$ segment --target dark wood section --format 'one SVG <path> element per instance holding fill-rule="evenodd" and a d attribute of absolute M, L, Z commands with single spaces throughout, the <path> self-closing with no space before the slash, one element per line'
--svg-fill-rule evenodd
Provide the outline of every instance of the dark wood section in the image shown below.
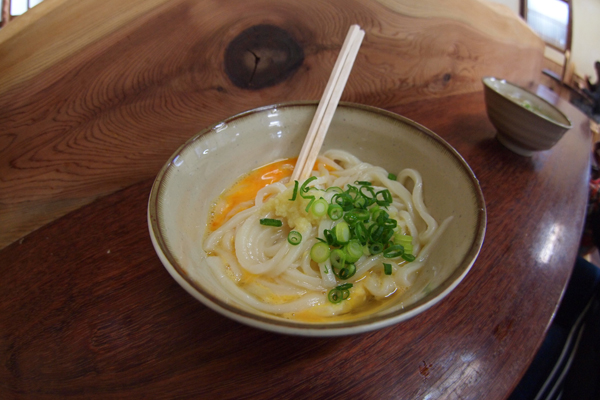
<path fill-rule="evenodd" d="M 237 87 L 254 90 L 261 89 L 275 85 L 290 77 L 302 64 L 304 60 L 304 52 L 302 48 L 287 31 L 276 26 L 263 24 L 251 27 L 242 32 L 228 44 L 224 57 L 225 71 L 230 79 Z"/>
<path fill-rule="evenodd" d="M 291 337 L 264 332 L 230 321 L 200 304 L 179 287 L 162 266 L 151 245 L 146 220 L 146 208 L 152 179 L 145 179 L 79 209 L 34 232 L 0 251 L 0 399 L 83 398 L 87 399 L 130 398 L 312 399 L 321 398 L 394 399 L 431 398 L 504 399 L 517 383 L 538 348 L 572 270 L 584 218 L 587 197 L 590 134 L 586 117 L 542 87 L 540 93 L 556 102 L 571 118 L 574 126 L 554 148 L 525 159 L 501 147 L 485 112 L 482 91 L 401 105 L 390 109 L 417 121 L 438 133 L 461 153 L 477 175 L 485 197 L 488 214 L 487 232 L 481 254 L 463 282 L 444 301 L 409 321 L 371 333 L 348 337 L 323 339 Z"/>

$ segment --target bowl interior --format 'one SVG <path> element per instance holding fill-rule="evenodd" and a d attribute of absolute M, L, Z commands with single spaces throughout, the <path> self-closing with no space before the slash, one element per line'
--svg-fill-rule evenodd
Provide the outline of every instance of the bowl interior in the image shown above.
<path fill-rule="evenodd" d="M 322 336 L 362 332 L 395 323 L 413 316 L 434 304 L 451 291 L 462 279 L 471 267 L 481 248 L 485 231 L 486 217 L 483 196 L 474 174 L 459 154 L 441 138 L 418 124 L 395 114 L 372 107 L 341 103 L 337 110 L 323 145 L 323 150 L 335 148 L 349 151 L 364 161 L 396 173 L 405 168 L 417 169 L 423 178 L 425 204 L 439 223 L 451 215 L 453 219 L 439 242 L 435 251 L 409 291 L 393 306 L 361 320 L 327 324 L 311 324 L 292 321 L 250 309 L 228 297 L 221 288 L 220 278 L 211 275 L 206 266 L 206 255 L 201 248 L 212 204 L 222 192 L 251 170 L 273 161 L 298 155 L 316 108 L 316 103 L 296 103 L 265 107 L 234 116 L 196 135 L 179 148 L 158 175 L 151 193 L 148 212 L 151 236 L 157 252 L 168 271 L 186 290 L 209 307 L 241 322 L 265 329 L 285 333 Z"/>
<path fill-rule="evenodd" d="M 568 129 L 571 127 L 571 122 L 562 112 L 542 98 L 520 87 L 505 80 L 492 77 L 485 77 L 483 80 L 484 85 L 502 96 L 508 100 L 520 106 L 535 115 L 563 128 Z"/>

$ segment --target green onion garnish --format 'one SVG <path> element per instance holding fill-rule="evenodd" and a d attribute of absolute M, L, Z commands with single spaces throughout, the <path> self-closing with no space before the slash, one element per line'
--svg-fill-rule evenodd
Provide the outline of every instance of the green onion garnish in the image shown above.
<path fill-rule="evenodd" d="M 333 264 L 333 272 L 339 277 L 346 279 L 355 273 L 354 263 L 363 255 L 374 255 L 382 253 L 385 258 L 396 258 L 400 257 L 409 262 L 415 260 L 411 236 L 402 234 L 402 229 L 397 233 L 399 221 L 391 217 L 386 210 L 394 201 L 391 193 L 387 188 L 376 192 L 372 182 L 366 181 L 355 181 L 353 185 L 346 185 L 346 190 L 336 186 L 329 187 L 326 191 L 333 193 L 329 204 L 324 198 L 316 199 L 315 195 L 308 193 L 312 189 L 316 195 L 316 189 L 307 186 L 317 178 L 313 176 L 304 181 L 301 185 L 296 180 L 291 200 L 295 200 L 298 194 L 309 201 L 305 211 L 317 217 L 323 217 L 326 212 L 331 221 L 339 221 L 332 229 L 323 231 L 323 238 L 317 238 L 321 243 L 321 247 L 314 247 L 321 252 L 313 256 L 311 248 L 311 258 L 317 262 L 324 262 L 329 257 Z M 396 180 L 397 176 L 390 173 L 387 179 Z M 281 226 L 278 220 L 274 226 Z"/>
<path fill-rule="evenodd" d="M 354 233 L 356 238 L 361 244 L 362 245 L 366 245 L 368 241 L 368 233 L 367 229 L 362 221 L 358 221 L 354 226 Z"/>
<path fill-rule="evenodd" d="M 312 188 L 308 187 L 309 183 L 317 179 L 317 177 L 313 176 L 305 180 L 305 181 L 300 188 L 299 191 L 300 196 L 304 198 L 305 199 L 310 199 L 310 200 L 305 210 L 307 213 L 315 200 L 315 196 L 308 195 L 304 195 Z"/>
<path fill-rule="evenodd" d="M 341 206 L 337 204 L 328 204 L 328 208 L 327 213 L 330 219 L 334 221 L 340 219 L 342 216 L 344 212 Z"/>
<path fill-rule="evenodd" d="M 307 193 L 311 188 L 308 187 L 308 184 L 313 181 L 317 179 L 317 177 L 313 176 L 304 181 L 304 182 L 300 188 L 300 194 L 302 197 L 307 198 L 303 194 Z"/>
<path fill-rule="evenodd" d="M 348 223 L 344 222 L 340 222 L 336 225 L 335 225 L 332 231 L 334 237 L 336 242 L 339 244 L 343 244 L 347 243 L 350 239 L 350 231 Z"/>
<path fill-rule="evenodd" d="M 299 183 L 296 179 L 294 186 L 293 194 L 291 199 L 288 200 L 292 201 L 295 201 L 297 196 L 299 184 Z"/>
<path fill-rule="evenodd" d="M 333 289 L 328 292 L 328 299 L 331 303 L 335 304 L 340 303 L 343 299 L 343 295 L 342 291 L 336 288 Z"/>
<path fill-rule="evenodd" d="M 392 265 L 387 263 L 383 263 L 384 269 L 385 276 L 386 275 L 391 275 L 392 273 Z"/>
<path fill-rule="evenodd" d="M 296 245 L 300 244 L 302 240 L 302 236 L 299 232 L 295 231 L 290 231 L 290 232 L 288 235 L 288 241 L 290 244 L 295 246 Z"/>
<path fill-rule="evenodd" d="M 325 199 L 321 198 L 318 200 L 314 201 L 312 205 L 311 212 L 314 216 L 319 217 L 324 216 L 328 211 L 328 209 L 329 205 Z"/>
<path fill-rule="evenodd" d="M 330 255 L 330 249 L 328 244 L 321 242 L 317 242 L 319 243 L 314 244 L 311 249 L 310 254 L 312 260 L 318 263 L 322 263 L 329 259 Z"/>
<path fill-rule="evenodd" d="M 355 275 L 356 271 L 356 266 L 353 264 L 347 264 L 346 267 L 342 268 L 336 275 L 341 279 L 345 280 L 350 278 Z"/>
<path fill-rule="evenodd" d="M 346 253 L 341 249 L 333 249 L 335 250 L 331 251 L 330 257 L 331 263 L 334 268 L 340 269 L 344 268 L 346 261 Z"/>
<path fill-rule="evenodd" d="M 404 247 L 401 245 L 392 245 L 383 251 L 383 256 L 386 258 L 395 258 L 404 255 Z"/>
<path fill-rule="evenodd" d="M 388 174 L 388 179 L 391 180 L 395 181 L 397 180 L 397 176 L 391 173 Z"/>
<path fill-rule="evenodd" d="M 330 290 L 328 294 L 328 298 L 330 302 L 335 304 L 339 303 L 343 300 L 348 299 L 350 294 L 348 290 L 354 286 L 350 283 L 345 283 L 347 284 L 340 285 L 335 288 Z"/>
<path fill-rule="evenodd" d="M 392 201 L 392 197 L 391 194 L 387 188 L 376 193 L 376 197 L 375 198 L 378 205 L 387 207 L 387 206 L 391 205 Z M 378 199 L 380 194 L 381 194 L 382 200 Z"/>
<path fill-rule="evenodd" d="M 381 253 L 383 250 L 383 244 L 379 243 L 374 243 L 369 246 L 369 250 L 372 255 L 375 255 Z"/>
<path fill-rule="evenodd" d="M 402 245 L 404 248 L 405 254 L 412 254 L 413 252 L 413 247 L 412 243 L 413 237 L 409 235 L 397 234 L 395 234 L 393 238 L 393 243 L 395 244 Z"/>
<path fill-rule="evenodd" d="M 405 261 L 410 262 L 414 261 L 417 258 L 414 255 L 410 254 L 404 254 L 401 256 Z"/>
<path fill-rule="evenodd" d="M 344 250 L 346 254 L 346 261 L 349 263 L 354 263 L 360 259 L 363 255 L 363 249 L 361 243 L 356 239 L 352 239 L 344 246 Z"/>
<path fill-rule="evenodd" d="M 281 220 L 266 218 L 260 219 L 260 221 L 261 225 L 277 227 L 281 227 L 283 224 Z"/>

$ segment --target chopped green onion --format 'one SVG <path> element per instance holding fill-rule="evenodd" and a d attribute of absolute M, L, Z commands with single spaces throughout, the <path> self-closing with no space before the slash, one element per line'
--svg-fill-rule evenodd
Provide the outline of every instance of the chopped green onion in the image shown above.
<path fill-rule="evenodd" d="M 354 201 L 354 207 L 357 208 L 362 209 L 367 207 L 368 205 L 368 200 L 366 197 L 362 196 L 358 197 L 357 195 L 357 197 Z"/>
<path fill-rule="evenodd" d="M 385 228 L 383 231 L 380 239 L 382 243 L 386 243 L 390 241 L 394 233 L 392 228 Z"/>
<path fill-rule="evenodd" d="M 380 225 L 372 224 L 368 229 L 369 239 L 370 237 L 371 242 L 382 242 L 381 239 L 383 232 L 385 228 L 382 226 L 378 226 Z"/>
<path fill-rule="evenodd" d="M 330 257 L 331 263 L 334 268 L 340 269 L 344 268 L 346 261 L 346 253 L 341 249 L 336 249 L 332 251 L 331 250 Z"/>
<path fill-rule="evenodd" d="M 401 256 L 405 261 L 410 262 L 414 261 L 417 258 L 414 255 L 410 254 L 404 254 Z"/>
<path fill-rule="evenodd" d="M 294 186 L 293 194 L 291 199 L 288 200 L 292 201 L 295 201 L 297 196 L 299 184 L 299 183 L 296 179 Z"/>
<path fill-rule="evenodd" d="M 296 245 L 300 244 L 302 240 L 302 236 L 299 232 L 295 231 L 290 231 L 290 232 L 288 235 L 288 241 L 290 244 L 295 246 Z"/>
<path fill-rule="evenodd" d="M 334 221 L 338 220 L 342 217 L 344 212 L 342 207 L 340 205 L 336 204 L 329 204 L 328 207 L 327 213 L 330 219 Z"/>
<path fill-rule="evenodd" d="M 335 241 L 339 244 L 343 244 L 347 243 L 350 239 L 350 232 L 349 225 L 345 222 L 339 222 L 338 224 L 334 226 L 333 231 L 333 235 L 335 239 Z"/>
<path fill-rule="evenodd" d="M 350 283 L 340 285 L 335 288 L 330 290 L 328 294 L 328 298 L 330 302 L 335 304 L 339 303 L 343 300 L 348 299 L 350 294 L 348 290 L 354 286 Z"/>
<path fill-rule="evenodd" d="M 385 276 L 386 275 L 391 275 L 392 273 L 392 265 L 387 263 L 383 263 L 384 269 Z"/>
<path fill-rule="evenodd" d="M 412 254 L 413 252 L 413 244 L 412 246 L 413 237 L 409 235 L 406 235 L 398 233 L 396 235 L 395 233 L 393 240 L 394 244 L 402 245 L 404 248 L 405 254 Z"/>
<path fill-rule="evenodd" d="M 369 219 L 370 215 L 368 211 L 366 210 L 359 210 L 355 209 L 344 214 L 344 221 L 351 225 L 355 224 L 359 220 L 363 221 L 367 221 Z"/>
<path fill-rule="evenodd" d="M 305 209 L 305 212 L 308 212 L 312 205 L 315 201 L 315 197 L 313 196 L 308 196 L 303 198 L 310 198 L 310 200 L 308 204 Z"/>
<path fill-rule="evenodd" d="M 355 275 L 356 271 L 356 266 L 353 264 L 347 264 L 346 267 L 342 268 L 337 275 L 339 278 L 345 280 L 350 278 Z"/>
<path fill-rule="evenodd" d="M 407 255 L 412 255 L 414 249 L 412 244 L 410 243 L 402 244 L 403 248 L 404 246 L 404 254 Z"/>
<path fill-rule="evenodd" d="M 407 254 L 412 254 L 413 252 L 413 247 L 412 243 L 413 237 L 409 235 L 399 234 L 401 233 L 396 233 L 393 238 L 393 243 L 396 245 L 402 245 L 404 248 L 404 253 Z"/>
<path fill-rule="evenodd" d="M 331 303 L 336 304 L 340 303 L 343 299 L 343 295 L 342 291 L 336 288 L 333 289 L 328 292 L 328 299 Z"/>
<path fill-rule="evenodd" d="M 395 181 L 397 180 L 397 176 L 391 173 L 388 174 L 388 179 L 391 180 Z"/>
<path fill-rule="evenodd" d="M 367 181 L 355 181 L 355 185 L 356 184 L 364 186 L 371 186 L 372 184 L 371 182 Z"/>
<path fill-rule="evenodd" d="M 305 181 L 302 185 L 299 190 L 300 196 L 305 199 L 310 199 L 310 201 L 305 209 L 307 213 L 315 200 L 315 196 L 308 195 L 304 195 L 312 188 L 308 187 L 309 183 L 317 179 L 317 177 L 313 176 L 305 180 Z"/>
<path fill-rule="evenodd" d="M 334 203 L 340 206 L 341 206 L 344 211 L 348 211 L 352 209 L 353 207 L 353 200 L 351 196 L 347 193 L 345 192 L 343 193 L 338 193 L 334 195 L 332 199 L 332 203 Z"/>
<path fill-rule="evenodd" d="M 390 218 L 386 220 L 381 224 L 387 228 L 391 228 L 392 229 L 396 227 L 398 223 L 397 220 L 393 219 L 394 218 Z"/>
<path fill-rule="evenodd" d="M 404 253 L 404 247 L 401 245 L 394 245 L 389 247 L 383 251 L 383 256 L 386 258 L 394 258 L 402 256 Z"/>
<path fill-rule="evenodd" d="M 335 243 L 335 239 L 333 235 L 331 230 L 329 230 L 325 229 L 323 233 L 324 236 L 327 244 L 330 245 L 334 245 Z"/>
<path fill-rule="evenodd" d="M 322 242 L 317 242 L 319 243 L 314 244 L 311 249 L 310 254 L 312 260 L 318 263 L 322 263 L 329 259 L 330 255 L 330 249 L 327 244 Z"/>
<path fill-rule="evenodd" d="M 397 244 L 412 243 L 413 237 L 409 235 L 406 235 L 398 233 L 394 235 L 394 243 Z"/>
<path fill-rule="evenodd" d="M 319 198 L 321 199 L 315 201 L 312 205 L 311 212 L 314 216 L 319 217 L 320 217 L 326 214 L 328 210 L 328 205 L 327 201 L 322 198 Z"/>
<path fill-rule="evenodd" d="M 354 201 L 356 199 L 359 194 L 359 189 L 354 186 L 350 185 L 346 185 L 348 186 L 348 190 L 347 188 L 346 192 Z"/>
<path fill-rule="evenodd" d="M 281 227 L 283 224 L 281 220 L 266 218 L 260 219 L 260 221 L 261 225 L 277 227 Z"/>
<path fill-rule="evenodd" d="M 303 195 L 308 192 L 311 188 L 309 187 L 308 186 L 309 183 L 317 179 L 317 177 L 315 176 L 313 176 L 305 180 L 300 189 L 300 195 L 304 198 L 309 198 L 305 196 Z"/>
<path fill-rule="evenodd" d="M 378 210 L 376 217 L 374 214 L 373 219 L 379 225 L 384 225 L 389 218 L 389 214 L 384 210 Z"/>
<path fill-rule="evenodd" d="M 345 245 L 344 250 L 346 254 L 346 261 L 350 263 L 354 263 L 360 259 L 363 255 L 363 248 L 360 242 L 356 239 L 352 239 Z"/>
<path fill-rule="evenodd" d="M 369 246 L 369 250 L 372 255 L 374 255 L 378 254 L 382 252 L 384 248 L 383 244 L 379 243 L 374 243 Z"/>
<path fill-rule="evenodd" d="M 358 221 L 354 226 L 354 233 L 355 237 L 362 245 L 366 245 L 368 241 L 368 233 L 367 229 L 362 221 Z"/>
<path fill-rule="evenodd" d="M 387 188 L 376 193 L 376 198 L 375 198 L 378 205 L 387 207 L 387 206 L 391 205 L 392 201 L 393 201 L 392 198 L 391 194 Z M 383 200 L 379 200 L 378 197 L 381 193 L 382 199 Z"/>

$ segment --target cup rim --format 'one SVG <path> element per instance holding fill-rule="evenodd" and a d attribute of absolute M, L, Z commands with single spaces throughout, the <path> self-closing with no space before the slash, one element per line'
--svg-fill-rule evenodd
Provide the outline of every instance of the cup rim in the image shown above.
<path fill-rule="evenodd" d="M 492 76 L 486 76 L 482 78 L 483 85 L 502 97 L 517 105 L 521 108 L 535 115 L 540 117 L 554 125 L 567 129 L 571 129 L 573 127 L 572 122 L 569 117 L 565 115 L 562 111 L 548 101 L 534 93 L 520 86 L 505 79 L 499 78 Z M 521 104 L 509 97 L 504 95 L 488 83 L 493 80 L 501 82 L 527 93 L 532 96 L 533 96 L 553 109 L 565 119 L 569 123 L 567 125 L 545 115 L 541 113 L 537 113 L 527 109 Z"/>

